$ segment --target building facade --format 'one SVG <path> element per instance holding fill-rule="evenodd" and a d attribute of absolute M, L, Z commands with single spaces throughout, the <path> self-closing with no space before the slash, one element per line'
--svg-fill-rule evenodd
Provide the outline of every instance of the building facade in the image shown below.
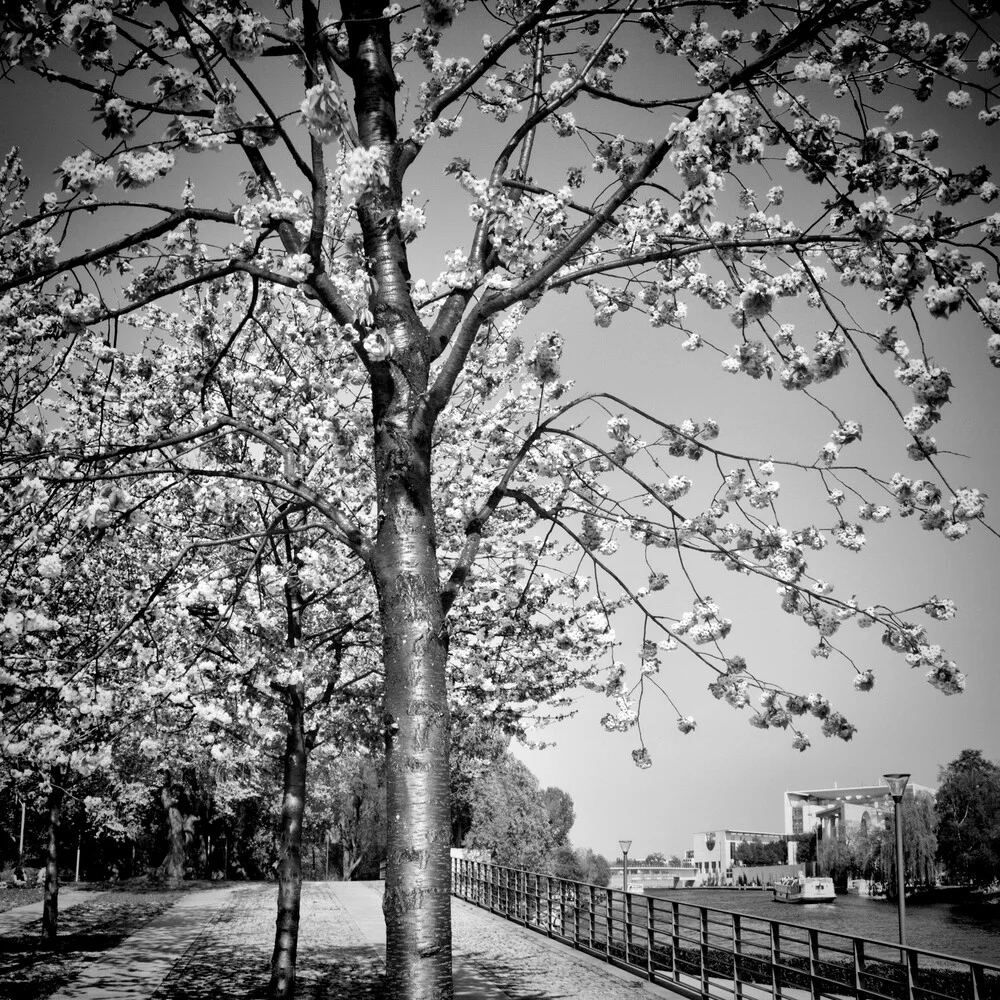
<path fill-rule="evenodd" d="M 793 835 L 819 830 L 820 839 L 852 838 L 865 833 L 871 826 L 884 824 L 887 817 L 892 815 L 893 803 L 886 784 L 871 785 L 788 791 L 784 793 L 784 825 L 786 834 Z M 936 794 L 934 789 L 910 781 L 907 787 L 917 793 Z"/>

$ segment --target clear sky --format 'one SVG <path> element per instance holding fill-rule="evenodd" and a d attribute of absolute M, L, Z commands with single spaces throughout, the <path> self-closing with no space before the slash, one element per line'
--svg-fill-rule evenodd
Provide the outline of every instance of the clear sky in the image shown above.
<path fill-rule="evenodd" d="M 606 733 L 598 721 L 613 705 L 596 693 L 581 694 L 576 716 L 537 734 L 555 747 L 516 750 L 545 785 L 558 785 L 573 797 L 577 817 L 571 840 L 613 858 L 620 838 L 632 839 L 634 857 L 653 851 L 683 853 L 696 833 L 721 826 L 768 831 L 782 828 L 781 794 L 785 789 L 875 782 L 886 771 L 910 771 L 917 782 L 934 786 L 939 768 L 970 746 L 1000 761 L 1000 678 L 996 663 L 998 537 L 977 526 L 959 543 L 894 517 L 887 525 L 870 525 L 864 553 L 824 552 L 838 596 L 856 594 L 862 606 L 881 601 L 893 607 L 914 606 L 935 593 L 958 602 L 957 619 L 936 625 L 917 612 L 967 675 L 967 693 L 946 698 L 879 642 L 878 631 L 844 627 L 855 663 L 876 669 L 875 691 L 862 695 L 852 688 L 854 672 L 847 663 L 810 657 L 814 636 L 798 619 L 782 614 L 772 584 L 738 579 L 711 563 L 692 569 L 700 584 L 735 622 L 728 649 L 741 653 L 763 675 L 797 690 L 822 692 L 860 729 L 850 743 L 825 739 L 812 727 L 813 747 L 801 755 L 792 749 L 788 733 L 752 729 L 746 711 L 736 712 L 707 693 L 710 674 L 681 650 L 670 654 L 661 678 L 682 714 L 695 716 L 699 728 L 687 737 L 678 732 L 671 706 L 656 698 L 643 705 L 642 730 L 654 764 L 645 771 L 632 765 L 635 734 Z M 811 462 L 834 425 L 831 417 L 776 384 L 723 374 L 717 354 L 684 352 L 677 332 L 652 328 L 638 310 L 618 317 L 610 329 L 599 329 L 581 292 L 547 302 L 531 313 L 522 331 L 526 341 L 555 328 L 567 339 L 562 369 L 580 392 L 615 391 L 668 420 L 715 418 L 721 425 L 720 447 L 765 457 L 770 454 Z M 979 487 L 1000 501 L 1000 373 L 986 361 L 984 330 L 967 310 L 951 321 L 931 322 L 921 314 L 931 354 L 951 371 L 956 390 L 935 433 L 952 483 Z M 415 277 L 435 278 L 443 252 L 467 244 L 472 231 L 463 196 L 442 169 L 452 156 L 469 155 L 474 172 L 484 175 L 509 129 L 483 124 L 469 107 L 465 126 L 450 140 L 429 144 L 406 181 L 426 198 L 429 227 L 412 249 Z M 14 94 L 12 83 L 0 80 L 0 135 L 24 147 L 36 195 L 52 185 L 51 172 L 64 157 L 100 141 L 85 100 L 36 84 Z M 844 455 L 887 478 L 897 469 L 912 478 L 933 474 L 905 458 L 906 436 L 898 419 L 857 365 L 827 388 L 839 414 L 862 421 L 866 435 Z M 904 95 L 887 95 L 878 105 L 904 101 L 908 110 L 901 126 L 918 133 L 930 122 L 945 135 L 943 158 L 969 165 L 984 157 L 997 158 L 970 111 L 948 111 L 941 91 L 926 105 L 914 105 Z M 239 199 L 228 153 L 195 164 L 201 199 L 225 204 Z M 540 139 L 533 166 L 536 183 L 559 188 L 569 163 L 590 161 L 547 136 Z M 616 109 L 599 126 L 661 137 L 674 117 L 669 110 L 642 116 Z M 496 30 L 474 3 L 445 52 L 478 56 L 481 33 Z M 636 76 L 663 92 L 678 80 L 634 35 Z M 831 520 L 799 477 L 782 473 L 783 495 L 795 512 Z M 728 350 L 738 338 L 725 313 L 694 312 L 691 319 Z M 625 612 L 616 624 L 620 657 L 633 663 L 640 638 L 638 620 Z M 636 552 L 625 547 L 617 558 L 624 573 L 645 573 Z M 875 329 L 888 321 L 868 303 L 855 308 Z M 183 182 L 186 169 L 177 169 L 162 185 L 173 200 Z M 686 463 L 670 470 L 694 478 L 715 471 Z M 690 607 L 690 593 L 679 587 L 672 615 Z M 588 99 L 573 108 L 580 122 L 599 107 Z M 882 358 L 879 378 L 892 386 L 892 365 Z M 302 96 L 289 90 L 284 109 L 292 113 Z M 794 218 L 802 207 L 794 199 L 782 210 Z M 678 178 L 667 167 L 663 182 L 678 187 Z M 801 309 L 791 316 L 802 325 L 811 321 Z"/>

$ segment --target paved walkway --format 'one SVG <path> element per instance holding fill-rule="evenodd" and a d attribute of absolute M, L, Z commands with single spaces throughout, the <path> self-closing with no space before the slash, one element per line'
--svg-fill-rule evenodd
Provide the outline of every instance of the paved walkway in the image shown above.
<path fill-rule="evenodd" d="M 265 994 L 275 919 L 275 885 L 234 884 L 190 893 L 114 949 L 104 954 L 49 1000 L 239 1000 Z M 677 997 L 671 993 L 461 901 L 452 900 L 455 1000 L 634 1000 L 639 990 L 647 997 Z M 381 909 L 381 883 L 323 882 L 304 884 L 298 959 L 297 997 L 360 1000 L 381 995 L 379 980 L 385 956 L 385 931 Z M 64 907 L 72 897 L 97 894 L 65 892 Z"/>
<path fill-rule="evenodd" d="M 41 900 L 0 912 L 0 937 L 15 933 L 23 926 L 42 917 L 44 903 Z M 60 888 L 59 895 L 59 913 L 61 914 L 84 901 L 96 899 L 104 894 L 99 891 L 91 891 L 68 888 Z"/>

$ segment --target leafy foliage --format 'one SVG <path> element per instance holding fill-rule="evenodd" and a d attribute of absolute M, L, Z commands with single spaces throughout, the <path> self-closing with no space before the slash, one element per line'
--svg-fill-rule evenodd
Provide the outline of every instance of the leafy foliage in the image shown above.
<path fill-rule="evenodd" d="M 967 749 L 941 770 L 936 800 L 938 857 L 952 882 L 988 885 L 1000 878 L 1000 767 L 984 758 L 982 751 Z"/>

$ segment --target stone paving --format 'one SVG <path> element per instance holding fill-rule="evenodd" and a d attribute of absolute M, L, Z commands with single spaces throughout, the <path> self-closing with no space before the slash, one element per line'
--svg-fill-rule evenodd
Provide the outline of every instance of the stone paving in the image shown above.
<path fill-rule="evenodd" d="M 95 962 L 49 1000 L 257 1000 L 266 996 L 275 914 L 275 885 L 239 883 L 186 894 L 172 907 Z M 452 909 L 456 1000 L 624 1000 L 642 995 L 659 997 L 677 996 L 460 900 L 453 900 Z M 303 889 L 296 996 L 300 1000 L 381 1000 L 385 937 L 381 913 L 381 883 L 306 882 Z"/>

